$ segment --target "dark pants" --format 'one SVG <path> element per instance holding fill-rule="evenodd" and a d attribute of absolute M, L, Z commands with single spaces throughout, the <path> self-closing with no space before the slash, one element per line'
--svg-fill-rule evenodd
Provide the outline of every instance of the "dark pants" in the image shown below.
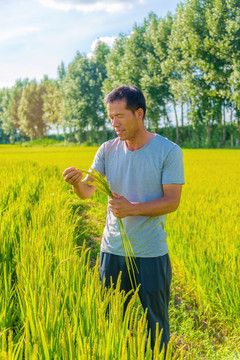
<path fill-rule="evenodd" d="M 170 339 L 169 327 L 168 306 L 169 302 L 171 278 L 172 274 L 170 260 L 168 254 L 163 256 L 148 258 L 136 257 L 136 263 L 139 273 L 135 272 L 137 285 L 141 284 L 139 291 L 139 295 L 144 311 L 147 308 L 148 329 L 151 329 L 151 346 L 153 350 L 155 342 L 156 323 L 159 322 L 159 330 L 163 329 L 161 347 L 165 344 L 165 350 Z M 116 284 L 120 272 L 122 272 L 121 279 L 121 289 L 128 293 L 132 288 L 127 269 L 125 257 L 102 252 L 100 252 L 100 262 L 99 269 L 101 281 L 105 281 L 105 286 L 110 286 L 112 277 L 112 283 Z"/>

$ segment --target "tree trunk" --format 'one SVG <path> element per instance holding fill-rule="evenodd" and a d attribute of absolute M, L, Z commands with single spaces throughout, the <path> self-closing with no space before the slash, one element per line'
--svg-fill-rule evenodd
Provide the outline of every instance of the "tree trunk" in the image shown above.
<path fill-rule="evenodd" d="M 190 143 L 191 139 L 191 127 L 192 129 L 191 121 L 188 116 L 189 112 L 189 107 L 190 109 L 189 102 L 188 100 L 187 102 L 187 121 L 188 127 L 187 134 L 187 138 Z"/>
<path fill-rule="evenodd" d="M 164 125 L 165 129 L 164 133 L 167 138 L 169 138 L 169 132 L 167 120 L 167 116 L 165 114 L 164 116 Z"/>
<path fill-rule="evenodd" d="M 90 141 L 93 142 L 95 141 L 94 136 L 94 130 L 92 121 L 91 120 L 90 127 Z"/>
<path fill-rule="evenodd" d="M 176 105 L 175 101 L 173 101 L 174 110 L 176 123 L 176 142 L 178 145 L 179 141 L 179 131 L 178 118 L 177 114 Z"/>
<path fill-rule="evenodd" d="M 59 141 L 60 140 L 59 127 L 60 126 L 56 125 L 57 135 L 57 140 Z"/>
<path fill-rule="evenodd" d="M 231 141 L 231 148 L 235 147 L 234 146 L 233 131 L 233 110 L 231 109 L 230 117 L 231 131 L 230 137 Z"/>
<path fill-rule="evenodd" d="M 238 116 L 237 121 L 238 129 L 238 133 L 236 141 L 236 146 L 239 146 L 240 142 L 240 119 Z"/>
<path fill-rule="evenodd" d="M 211 119 L 210 119 L 207 124 L 206 127 L 207 125 L 207 145 L 208 147 L 211 146 L 212 134 L 212 128 Z"/>
<path fill-rule="evenodd" d="M 73 126 L 70 125 L 69 130 L 70 131 L 69 134 L 69 138 L 70 142 L 74 142 L 74 133 Z"/>
<path fill-rule="evenodd" d="M 183 105 L 184 105 L 182 101 L 181 106 L 181 142 L 185 141 L 184 140 L 184 112 Z"/>
<path fill-rule="evenodd" d="M 170 119 L 168 115 L 167 110 L 166 112 L 167 126 L 167 137 L 170 138 Z"/>
<path fill-rule="evenodd" d="M 160 115 L 156 115 L 155 124 L 155 132 L 158 133 L 159 131 L 159 121 L 158 116 Z"/>
<path fill-rule="evenodd" d="M 107 135 L 106 126 L 106 122 L 105 115 L 103 115 L 103 129 L 102 138 L 102 142 L 108 141 L 107 140 Z"/>
<path fill-rule="evenodd" d="M 223 126 L 222 139 L 222 143 L 225 144 L 226 138 L 226 113 L 224 103 L 223 105 Z"/>
<path fill-rule="evenodd" d="M 220 105 L 220 110 L 217 112 L 219 112 L 218 117 L 218 130 L 219 142 L 218 140 L 217 148 L 221 148 L 222 144 L 222 110 Z"/>
<path fill-rule="evenodd" d="M 189 122 L 188 129 L 188 140 L 191 141 L 191 125 Z"/>

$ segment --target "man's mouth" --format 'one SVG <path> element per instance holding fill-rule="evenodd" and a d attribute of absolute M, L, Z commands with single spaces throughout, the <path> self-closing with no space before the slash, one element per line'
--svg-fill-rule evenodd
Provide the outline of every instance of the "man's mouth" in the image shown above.
<path fill-rule="evenodd" d="M 121 135 L 125 130 L 115 130 L 117 134 L 117 135 Z"/>

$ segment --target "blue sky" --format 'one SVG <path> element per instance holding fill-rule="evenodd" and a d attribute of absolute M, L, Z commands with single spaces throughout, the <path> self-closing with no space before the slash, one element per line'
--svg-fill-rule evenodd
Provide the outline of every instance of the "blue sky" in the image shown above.
<path fill-rule="evenodd" d="M 121 33 L 127 34 L 132 30 L 134 23 L 141 24 L 149 12 L 153 11 L 159 16 L 165 16 L 168 11 L 175 12 L 176 7 L 180 0 L 60 0 L 0 0 L 0 87 L 10 87 L 14 84 L 16 79 L 35 78 L 39 81 L 45 74 L 52 78 L 57 78 L 57 68 L 62 61 L 67 65 L 72 61 L 77 51 L 87 54 L 91 52 L 95 39 L 103 38 L 109 41 Z"/>

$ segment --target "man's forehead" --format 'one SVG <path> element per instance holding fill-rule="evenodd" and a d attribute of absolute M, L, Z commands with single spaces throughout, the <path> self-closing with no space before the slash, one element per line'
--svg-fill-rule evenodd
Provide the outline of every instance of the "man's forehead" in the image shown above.
<path fill-rule="evenodd" d="M 112 102 L 107 104 L 107 108 L 108 112 L 114 112 L 122 110 L 128 110 L 126 106 L 126 100 L 124 99 L 119 99 L 121 100 L 116 100 Z"/>

